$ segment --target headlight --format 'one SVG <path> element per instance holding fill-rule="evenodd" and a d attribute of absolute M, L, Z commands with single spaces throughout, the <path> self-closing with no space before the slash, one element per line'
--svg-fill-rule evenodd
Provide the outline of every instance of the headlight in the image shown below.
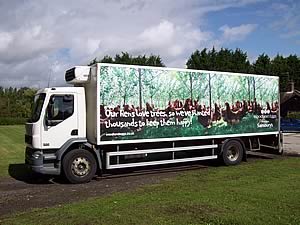
<path fill-rule="evenodd" d="M 37 152 L 32 155 L 35 159 L 38 159 L 42 154 L 39 152 Z"/>

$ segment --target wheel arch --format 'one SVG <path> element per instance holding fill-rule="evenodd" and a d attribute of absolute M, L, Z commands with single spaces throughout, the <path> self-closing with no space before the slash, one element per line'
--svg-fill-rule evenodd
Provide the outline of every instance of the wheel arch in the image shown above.
<path fill-rule="evenodd" d="M 101 157 L 99 153 L 99 151 L 96 151 L 94 150 L 92 145 L 87 142 L 87 139 L 83 138 L 81 139 L 71 139 L 66 142 L 56 153 L 57 160 L 61 162 L 66 154 L 71 151 L 77 149 L 83 149 L 88 151 L 92 153 L 95 158 L 97 164 L 97 168 L 98 170 L 102 170 L 102 164 Z"/>

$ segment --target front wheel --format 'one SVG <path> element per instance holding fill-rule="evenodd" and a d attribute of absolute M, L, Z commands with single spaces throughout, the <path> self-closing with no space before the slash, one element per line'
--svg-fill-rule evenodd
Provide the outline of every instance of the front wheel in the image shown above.
<path fill-rule="evenodd" d="M 70 183 L 85 183 L 90 181 L 95 175 L 97 168 L 97 164 L 95 158 L 92 153 L 86 150 L 78 149 L 70 151 L 66 154 L 62 161 L 63 171 L 66 178 Z"/>
<path fill-rule="evenodd" d="M 225 165 L 236 165 L 240 163 L 243 157 L 243 147 L 239 141 L 235 140 L 230 140 L 225 143 L 224 143 L 222 148 L 223 150 L 221 154 L 222 160 L 223 161 Z"/>

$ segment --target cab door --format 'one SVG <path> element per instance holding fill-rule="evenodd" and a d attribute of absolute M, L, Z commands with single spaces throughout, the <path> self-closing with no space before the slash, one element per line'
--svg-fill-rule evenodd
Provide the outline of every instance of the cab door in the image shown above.
<path fill-rule="evenodd" d="M 78 125 L 77 112 L 78 114 L 77 105 L 77 94 L 52 94 L 49 99 L 48 106 L 47 104 L 46 110 L 43 128 L 42 129 L 42 149 L 57 149 L 61 147 L 67 141 L 72 138 L 76 138 L 78 135 Z"/>

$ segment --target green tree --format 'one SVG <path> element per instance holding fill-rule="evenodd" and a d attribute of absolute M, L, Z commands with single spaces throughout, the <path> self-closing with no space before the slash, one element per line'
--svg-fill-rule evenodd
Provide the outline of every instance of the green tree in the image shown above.
<path fill-rule="evenodd" d="M 36 89 L 26 88 L 19 88 L 19 89 L 11 87 L 7 88 L 0 87 L 0 124 L 5 124 L 5 121 L 12 121 L 8 124 L 13 124 L 15 120 L 15 118 L 26 118 L 30 117 L 31 110 L 31 106 L 33 101 L 33 97 L 36 93 Z M 23 120 L 17 120 L 20 121 L 25 121 Z"/>
<path fill-rule="evenodd" d="M 242 50 L 237 48 L 232 54 L 231 63 L 231 67 L 230 71 L 232 72 L 245 73 L 250 73 L 250 69 L 251 69 L 250 63 L 247 56 L 247 53 L 242 51 Z"/>
<path fill-rule="evenodd" d="M 290 81 L 294 82 L 295 86 L 295 88 L 300 89 L 300 61 L 297 55 L 288 55 L 290 56 L 286 57 L 287 70 L 289 77 Z"/>
<path fill-rule="evenodd" d="M 113 59 L 112 57 L 107 55 L 102 58 L 103 59 L 98 60 L 95 58 L 91 61 L 89 65 L 91 65 L 97 63 L 105 63 L 124 64 L 132 65 L 151 66 L 163 67 L 165 66 L 160 56 L 158 55 L 152 55 L 148 56 L 144 55 L 133 56 L 131 55 L 127 52 L 123 52 L 120 54 L 116 54 L 116 55 Z"/>
<path fill-rule="evenodd" d="M 264 52 L 263 54 L 259 55 L 255 62 L 252 65 L 252 69 L 254 74 L 257 74 L 268 75 L 272 74 L 271 67 L 271 60 L 268 55 L 267 56 Z"/>
<path fill-rule="evenodd" d="M 221 71 L 231 71 L 234 65 L 232 61 L 233 55 L 233 51 L 226 48 L 221 48 L 217 55 L 217 62 L 216 69 L 214 70 Z"/>
<path fill-rule="evenodd" d="M 251 69 L 250 63 L 247 56 L 247 53 L 239 49 L 233 51 L 226 48 L 221 48 L 218 52 L 213 47 L 208 53 L 205 47 L 201 52 L 197 50 L 191 54 L 186 64 L 189 69 L 209 70 L 214 71 L 225 71 L 229 72 L 250 73 Z"/>
<path fill-rule="evenodd" d="M 197 50 L 194 52 L 192 54 L 189 59 L 188 59 L 186 64 L 188 69 L 195 69 L 200 70 L 200 69 L 204 70 L 208 70 L 211 69 L 210 64 L 211 64 L 210 60 L 210 56 L 208 55 L 207 50 L 205 47 L 201 52 L 198 50 Z"/>
<path fill-rule="evenodd" d="M 279 76 L 280 78 L 280 85 L 281 91 L 284 91 L 289 89 L 289 75 L 287 61 L 282 55 L 277 54 L 271 61 L 271 74 L 274 75 Z"/>

